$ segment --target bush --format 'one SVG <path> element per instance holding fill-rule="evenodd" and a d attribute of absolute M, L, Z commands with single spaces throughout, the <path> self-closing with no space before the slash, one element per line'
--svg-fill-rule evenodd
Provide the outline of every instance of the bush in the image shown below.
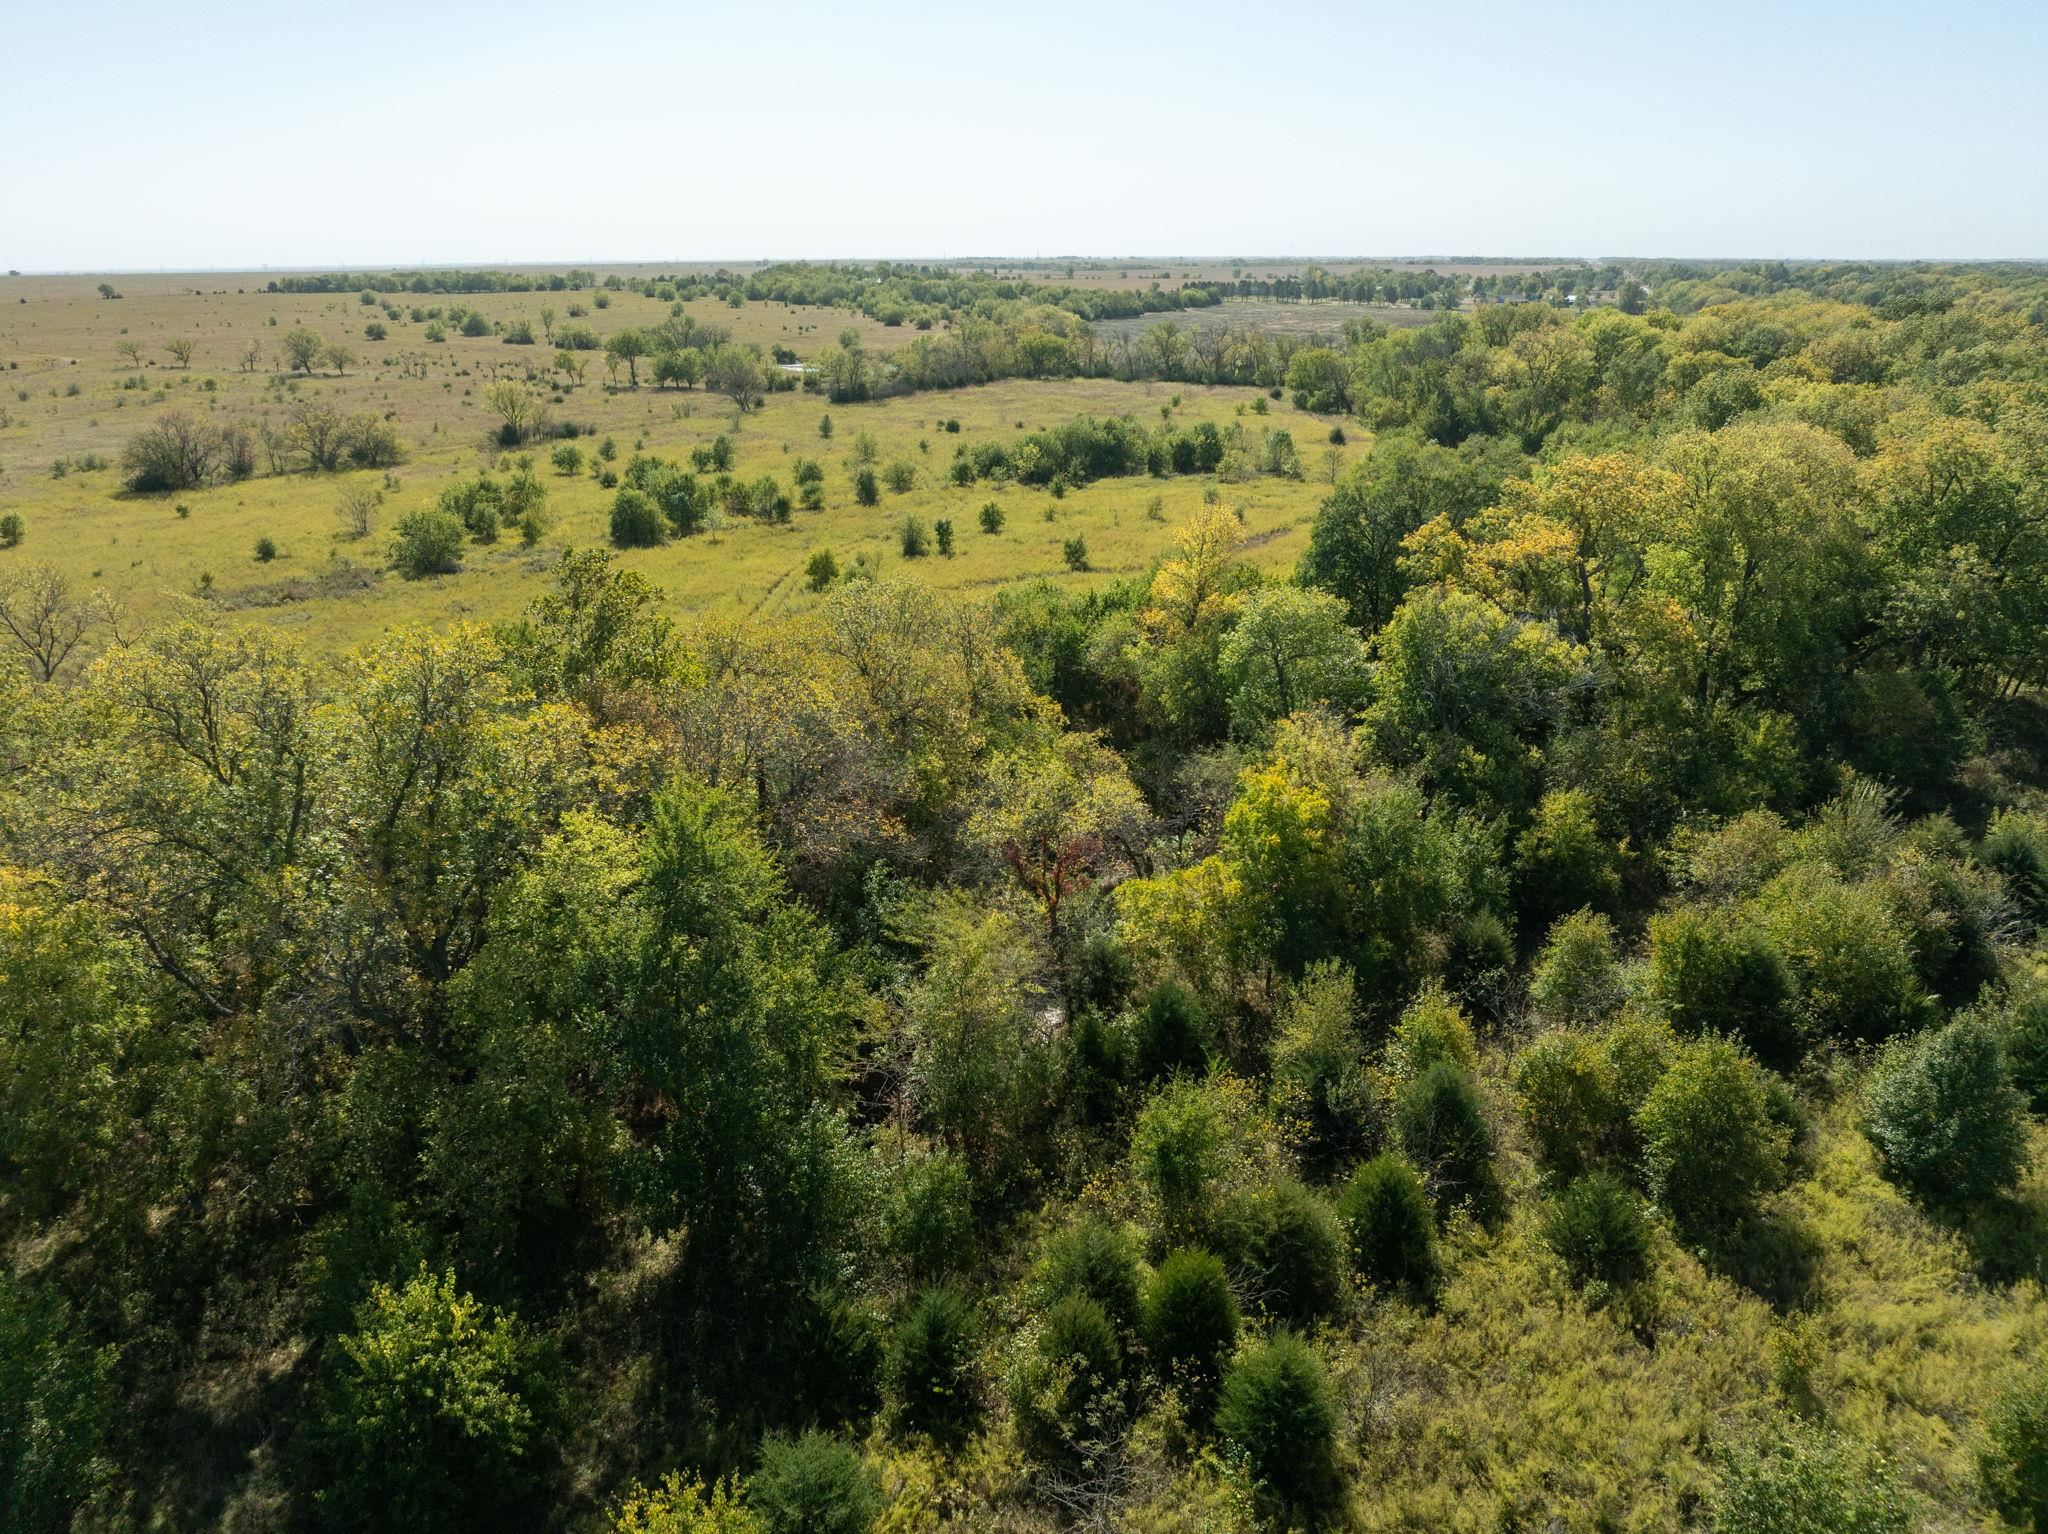
<path fill-rule="evenodd" d="M 365 338 L 371 341 L 381 342 L 387 339 L 388 333 L 384 323 L 374 321 L 367 324 L 364 329 Z"/>
<path fill-rule="evenodd" d="M 1681 908 L 1651 919 L 1648 988 L 1651 1001 L 1676 1027 L 1689 1034 L 1721 1033 L 1743 1040 L 1764 1062 L 1783 1069 L 1796 1063 L 1800 1052 L 1791 976 L 1783 959 L 1764 934 L 1732 913 Z"/>
<path fill-rule="evenodd" d="M 1682 1045 L 1636 1115 L 1651 1191 L 1683 1231 L 1695 1235 L 1723 1230 L 1748 1213 L 1757 1197 L 1781 1181 L 1790 1136 L 1774 1118 L 1764 1072 L 1735 1043 L 1711 1036 Z"/>
<path fill-rule="evenodd" d="M 1214 1238 L 1218 1249 L 1238 1277 L 1240 1287 L 1265 1313 L 1287 1322 L 1306 1323 L 1334 1312 L 1342 1293 L 1343 1241 L 1337 1221 L 1324 1201 L 1292 1178 L 1239 1193 L 1226 1204 L 1215 1221 Z"/>
<path fill-rule="evenodd" d="M 258 538 L 254 546 L 254 557 L 256 561 L 265 563 L 273 561 L 278 557 L 279 549 L 274 539 L 266 535 Z"/>
<path fill-rule="evenodd" d="M 1009 1394 L 1019 1436 L 1027 1452 L 1044 1462 L 1069 1465 L 1089 1459 L 1117 1434 L 1122 1413 L 1123 1352 L 1114 1323 L 1098 1303 L 1076 1293 L 1059 1301 L 1047 1314 L 1009 1376 Z"/>
<path fill-rule="evenodd" d="M 2038 968 L 2011 983 L 1999 1011 L 2005 1052 L 2016 1084 L 2028 1095 L 2035 1113 L 2048 1112 L 2048 973 Z"/>
<path fill-rule="evenodd" d="M 1726 1456 L 1708 1509 L 1715 1534 L 1906 1534 L 1910 1521 L 1888 1466 L 1881 1459 L 1824 1430 L 1791 1426 L 1771 1441 L 1740 1446 Z"/>
<path fill-rule="evenodd" d="M 1401 1081 L 1411 1080 L 1437 1064 L 1447 1062 L 1463 1072 L 1475 1071 L 1478 1063 L 1477 1046 L 1470 1023 L 1461 1010 L 1440 987 L 1431 984 L 1403 1012 L 1392 1033 L 1388 1051 L 1390 1072 Z"/>
<path fill-rule="evenodd" d="M 944 557 L 951 557 L 954 552 L 954 530 L 950 519 L 936 519 L 933 525 L 934 536 L 938 553 Z"/>
<path fill-rule="evenodd" d="M 2015 907 L 2034 927 L 2048 925 L 2048 825 L 2039 817 L 2012 811 L 2002 811 L 1993 816 L 1979 850 L 1979 859 L 2003 878 Z"/>
<path fill-rule="evenodd" d="M 572 444 L 564 444 L 555 448 L 551 455 L 551 463 L 558 473 L 571 476 L 580 474 L 583 464 L 583 454 L 580 448 Z"/>
<path fill-rule="evenodd" d="M 224 477 L 233 477 L 235 454 L 226 432 L 181 411 L 170 411 L 139 432 L 124 446 L 121 458 L 125 487 L 137 493 L 175 492 L 197 488 Z"/>
<path fill-rule="evenodd" d="M 1931 1203 L 1965 1205 L 2006 1190 L 2017 1184 L 2026 1160 L 2026 1101 L 2013 1083 L 1995 1028 L 1986 1020 L 1968 1016 L 1912 1041 L 1895 1044 L 1873 1073 L 1866 1090 L 1866 1128 L 1891 1177 Z"/>
<path fill-rule="evenodd" d="M 907 559 L 923 557 L 929 552 L 929 536 L 924 523 L 914 516 L 905 518 L 899 527 L 899 539 L 902 556 Z"/>
<path fill-rule="evenodd" d="M 1604 915 L 1584 908 L 1555 922 L 1531 974 L 1530 1002 L 1538 1014 L 1559 1022 L 1582 1026 L 1600 1021 L 1616 1010 L 1624 996 L 1612 922 Z"/>
<path fill-rule="evenodd" d="M 1125 1230 L 1097 1216 L 1082 1216 L 1048 1240 L 1030 1281 L 1033 1301 L 1045 1310 L 1076 1294 L 1095 1302 L 1124 1336 L 1136 1334 L 1139 1308 L 1139 1272 L 1137 1258 Z"/>
<path fill-rule="evenodd" d="M 669 525 L 657 502 L 643 491 L 625 485 L 615 493 L 610 515 L 610 536 L 614 545 L 623 548 L 657 546 L 666 542 L 669 535 Z"/>
<path fill-rule="evenodd" d="M 1536 809 L 1532 823 L 1515 842 L 1514 899 L 1524 935 L 1547 930 L 1558 919 L 1578 909 L 1611 910 L 1621 894 L 1617 851 L 1598 831 L 1591 797 L 1579 789 L 1564 789 L 1545 794 Z"/>
<path fill-rule="evenodd" d="M 0 514 L 0 548 L 11 548 L 19 546 L 23 541 L 25 530 L 23 518 L 17 513 Z"/>
<path fill-rule="evenodd" d="M 1846 884 L 1824 869 L 1799 865 L 1771 882 L 1757 902 L 1763 929 L 1786 960 L 1794 978 L 1805 1029 L 1809 1035 L 1848 1042 L 1877 1041 L 1918 1028 L 1928 1019 L 1929 1003 L 1919 984 L 1911 948 L 1878 887 Z"/>
<path fill-rule="evenodd" d="M 1005 513 L 997 502 L 991 501 L 984 504 L 979 511 L 978 518 L 981 529 L 985 534 L 993 535 L 1001 532 L 1005 522 Z"/>
<path fill-rule="evenodd" d="M 883 475 L 884 481 L 891 492 L 899 495 L 907 493 L 915 487 L 917 471 L 914 464 L 900 460 L 887 465 Z"/>
<path fill-rule="evenodd" d="M 1221 1259 L 1200 1249 L 1176 1249 L 1159 1264 L 1145 1286 L 1141 1309 L 1141 1333 L 1153 1369 L 1180 1389 L 1198 1415 L 1211 1405 L 1236 1341 L 1240 1322 L 1239 1310 Z"/>
<path fill-rule="evenodd" d="M 0 1529 L 36 1534 L 85 1526 L 72 1518 L 113 1477 L 115 1465 L 103 1450 L 107 1431 L 119 1421 L 122 1407 L 114 1386 L 115 1350 L 93 1348 L 70 1335 L 69 1317 L 60 1305 L 37 1294 L 0 1265 L 0 1415 Z"/>
<path fill-rule="evenodd" d="M 1987 1500 L 2014 1528 L 2048 1531 L 2048 1373 L 2037 1368 L 2021 1373 L 1993 1404 L 1984 1423 L 1983 1438 L 1977 1453 L 1979 1477 Z"/>
<path fill-rule="evenodd" d="M 406 579 L 419 579 L 432 575 L 452 573 L 460 568 L 467 531 L 460 519 L 436 507 L 417 509 L 401 518 L 395 527 L 391 555 L 392 563 Z"/>
<path fill-rule="evenodd" d="M 1084 537 L 1078 534 L 1065 540 L 1062 546 L 1062 557 L 1070 571 L 1085 572 L 1090 569 L 1088 548 Z"/>
<path fill-rule="evenodd" d="M 880 486 L 876 476 L 871 467 L 863 466 L 854 474 L 854 487 L 856 500 L 859 505 L 870 507 L 879 504 Z"/>
<path fill-rule="evenodd" d="M 838 1438 L 815 1430 L 796 1438 L 772 1437 L 763 1443 L 760 1466 L 748 1484 L 748 1501 L 766 1534 L 866 1534 L 880 1513 L 882 1501 L 879 1477 L 865 1465 L 857 1449 Z"/>
<path fill-rule="evenodd" d="M 1180 982 L 1169 980 L 1154 988 L 1134 1021 L 1134 1049 L 1136 1066 L 1141 1080 L 1156 1081 L 1181 1073 L 1200 1075 L 1206 1070 L 1212 1028 L 1206 1010 L 1192 990 Z"/>
<path fill-rule="evenodd" d="M 1135 1173 L 1158 1205 L 1160 1226 L 1170 1241 L 1197 1234 L 1206 1223 L 1216 1183 L 1228 1163 L 1228 1141 L 1231 1131 L 1215 1094 L 1205 1085 L 1180 1077 L 1147 1102 L 1132 1132 L 1132 1156 Z"/>
<path fill-rule="evenodd" d="M 534 1526 L 547 1461 L 546 1384 L 542 1354 L 517 1322 L 457 1291 L 452 1271 L 437 1278 L 424 1269 L 401 1289 L 378 1284 L 356 1313 L 355 1328 L 329 1351 L 317 1394 L 311 1431 L 317 1483 L 313 1504 L 318 1522 L 341 1529 L 377 1526 L 484 1530 Z"/>
<path fill-rule="evenodd" d="M 1304 1342 L 1284 1330 L 1246 1350 L 1227 1373 L 1215 1420 L 1220 1435 L 1244 1456 L 1249 1469 L 1267 1495 L 1290 1510 L 1319 1511 L 1332 1505 L 1342 1493 L 1336 1462 L 1337 1402 L 1320 1360 Z"/>
<path fill-rule="evenodd" d="M 893 1330 L 884 1365 L 884 1383 L 894 1420 L 903 1427 L 945 1444 L 964 1439 L 979 1413 L 973 1373 L 977 1328 L 969 1301 L 951 1288 L 936 1285 L 919 1293 Z"/>
<path fill-rule="evenodd" d="M 807 587 L 813 592 L 823 592 L 839 575 L 839 565 L 834 555 L 828 550 L 821 550 L 811 556 L 806 566 Z"/>
<path fill-rule="evenodd" d="M 607 1524 L 607 1534 L 760 1534 L 762 1526 L 731 1481 L 716 1483 L 707 1489 L 700 1480 L 685 1480 L 672 1472 L 657 1489 L 636 1488 L 626 1497 Z"/>
<path fill-rule="evenodd" d="M 975 1251 L 972 1205 L 972 1182 L 966 1163 L 957 1155 L 944 1151 L 903 1162 L 890 1180 L 882 1213 L 882 1236 L 888 1249 L 906 1261 L 917 1278 L 928 1280 L 956 1270 L 972 1258 Z"/>
<path fill-rule="evenodd" d="M 1612 1158 L 1624 1148 L 1631 1109 L 1623 1098 L 1615 1067 L 1601 1039 L 1579 1032 L 1560 1029 L 1537 1036 L 1515 1059 L 1513 1087 L 1539 1164 L 1556 1178 L 1569 1182 Z"/>
<path fill-rule="evenodd" d="M 1651 1268 L 1652 1235 L 1642 1204 L 1633 1192 L 1605 1172 L 1593 1172 L 1574 1181 L 1545 1215 L 1541 1228 L 1544 1240 L 1562 1260 L 1573 1283 L 1582 1288 L 1598 1282 L 1614 1289 L 1628 1289 L 1647 1277 Z"/>
<path fill-rule="evenodd" d="M 1353 1265 L 1371 1283 L 1420 1295 L 1432 1289 L 1436 1275 L 1432 1212 L 1421 1180 L 1412 1168 L 1395 1156 L 1386 1153 L 1357 1167 L 1339 1196 L 1337 1210 L 1348 1239 Z"/>
<path fill-rule="evenodd" d="M 1397 1096 L 1395 1118 L 1400 1144 L 1411 1161 L 1428 1175 L 1440 1203 L 1469 1203 L 1482 1214 L 1491 1210 L 1496 1189 L 1492 1138 L 1473 1078 L 1450 1060 L 1441 1060 L 1402 1086 Z"/>

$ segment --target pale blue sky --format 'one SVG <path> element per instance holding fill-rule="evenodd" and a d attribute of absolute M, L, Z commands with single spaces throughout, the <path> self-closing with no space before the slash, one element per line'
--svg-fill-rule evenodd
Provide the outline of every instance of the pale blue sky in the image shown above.
<path fill-rule="evenodd" d="M 2048 3 L 1718 3 L 1689 6 L 1242 0 L 1238 3 L 910 3 L 488 4 L 70 3 L 0 0 L 7 83 L 0 95 L 0 268 L 61 269 L 990 254 L 1657 255 L 2048 257 Z"/>

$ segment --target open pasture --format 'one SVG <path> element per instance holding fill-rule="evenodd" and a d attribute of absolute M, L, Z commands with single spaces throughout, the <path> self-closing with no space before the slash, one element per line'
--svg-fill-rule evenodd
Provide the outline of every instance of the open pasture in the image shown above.
<path fill-rule="evenodd" d="M 301 634 L 310 651 L 335 653 L 407 624 L 511 617 L 542 586 L 560 549 L 605 543 L 612 494 L 594 478 L 600 444 L 612 442 L 620 470 L 636 451 L 685 460 L 693 448 L 730 435 L 737 478 L 788 481 L 799 456 L 824 466 L 827 506 L 779 524 L 749 522 L 619 557 L 667 590 L 680 611 L 774 612 L 812 600 L 802 572 L 819 549 L 962 592 L 1042 577 L 1077 586 L 1143 572 L 1213 483 L 1197 478 L 1101 480 L 1055 499 L 1046 489 L 948 482 L 952 452 L 1090 414 L 1228 422 L 1262 398 L 1253 390 L 1092 380 L 1005 383 L 836 407 L 804 391 L 769 394 L 761 410 L 741 417 L 723 397 L 698 389 L 608 386 L 602 352 L 585 352 L 586 378 L 551 395 L 553 417 L 588 428 L 580 473 L 557 473 L 545 442 L 529 449 L 548 492 L 552 527 L 537 547 L 470 546 L 459 574 L 410 582 L 387 568 L 390 526 L 455 480 L 509 465 L 482 395 L 497 378 L 545 378 L 554 352 L 443 326 L 445 340 L 427 341 L 428 313 L 459 305 L 497 321 L 588 325 L 600 335 L 666 318 L 668 305 L 629 291 L 527 293 L 443 296 L 269 293 L 260 273 L 109 278 L 122 298 L 102 299 L 95 278 L 2 278 L 0 327 L 0 510 L 22 516 L 26 537 L 0 564 L 50 564 L 77 584 L 115 591 L 138 622 L 194 597 Z M 121 488 L 120 450 L 141 427 L 173 410 L 255 428 L 306 398 L 387 418 L 408 450 L 396 469 L 266 475 L 172 495 L 134 495 Z M 1297 559 L 1327 474 L 1327 423 L 1277 402 L 1258 425 L 1292 428 L 1308 477 L 1218 486 L 1226 504 L 1242 508 L 1257 562 L 1280 569 Z M 877 352 L 907 336 L 849 311 L 697 299 L 686 312 L 734 337 L 813 356 L 851 326 Z M 345 372 L 280 373 L 279 338 L 303 326 L 358 353 Z M 909 463 L 914 487 L 865 508 L 853 496 L 854 444 L 872 436 L 877 470 Z M 955 555 L 903 560 L 899 529 L 906 518 L 954 524 Z M 369 536 L 349 537 L 337 512 L 346 493 L 359 487 L 384 496 Z M 1069 570 L 1062 549 L 1076 535 L 1087 541 L 1089 570 Z M 982 533 L 978 511 L 991 499 L 1004 508 L 1002 532 Z M 190 341 L 189 367 L 167 348 Z"/>

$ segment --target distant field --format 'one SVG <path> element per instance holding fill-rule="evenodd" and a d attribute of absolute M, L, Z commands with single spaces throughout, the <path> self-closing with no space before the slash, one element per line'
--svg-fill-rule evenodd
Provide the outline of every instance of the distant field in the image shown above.
<path fill-rule="evenodd" d="M 99 299 L 94 278 L 0 280 L 0 511 L 19 511 L 28 526 L 22 547 L 0 552 L 0 570 L 34 561 L 121 592 L 138 619 L 161 615 L 211 577 L 212 601 L 299 634 L 320 653 L 365 643 L 401 624 L 511 616 L 542 587 L 561 548 L 605 542 L 611 494 L 588 475 L 560 477 L 535 455 L 557 519 L 539 548 L 472 547 L 461 574 L 411 583 L 384 569 L 390 525 L 450 483 L 499 461 L 481 395 L 495 376 L 519 377 L 552 353 L 487 337 L 427 343 L 408 296 L 394 295 L 401 321 L 348 295 L 267 295 L 246 275 L 114 280 L 122 300 Z M 621 463 L 636 450 L 680 457 L 724 431 L 735 435 L 739 476 L 788 478 L 797 455 L 816 457 L 826 469 L 827 507 L 778 526 L 751 524 L 619 557 L 668 589 L 680 611 L 774 611 L 811 601 L 801 571 L 820 547 L 846 563 L 857 555 L 946 590 L 981 591 L 1042 576 L 1076 587 L 1144 570 L 1204 493 L 1202 479 L 1102 481 L 1055 501 L 1045 490 L 954 488 L 943 477 L 954 447 L 1091 414 L 1179 415 L 1225 422 L 1260 398 L 1253 390 L 1106 381 L 1013 382 L 858 406 L 830 406 L 813 394 L 772 394 L 762 411 L 738 421 L 726 400 L 700 390 L 606 389 L 601 357 L 592 353 L 589 379 L 550 408 L 615 439 Z M 336 507 L 350 484 L 382 485 L 382 471 L 264 478 L 167 497 L 126 495 L 117 466 L 122 445 L 152 417 L 177 408 L 217 421 L 277 419 L 300 394 L 389 415 L 410 449 L 368 540 L 343 538 Z M 1258 563 L 1291 566 L 1321 495 L 1328 423 L 1279 404 L 1260 425 L 1292 428 L 1310 477 L 1221 486 L 1227 504 L 1242 505 Z M 694 318 L 809 356 L 852 324 L 879 351 L 907 336 L 843 311 L 692 303 Z M 598 333 L 662 318 L 666 305 L 625 292 L 597 310 L 589 293 L 471 295 L 452 300 L 506 321 L 581 302 Z M 303 324 L 361 354 L 348 374 L 280 381 L 268 353 L 285 331 Z M 876 437 L 880 461 L 916 464 L 917 488 L 864 509 L 852 499 L 850 449 L 863 428 Z M 906 515 L 954 521 L 957 557 L 902 561 L 896 531 Z M 1088 541 L 1092 572 L 1069 573 L 1060 549 L 1077 532 Z M 1007 512 L 1001 535 L 980 533 L 977 509 L 993 497 Z M 196 343 L 190 370 L 175 366 L 163 348 L 176 337 Z M 266 352 L 257 372 L 241 372 L 239 359 L 253 340 Z M 252 552 L 259 537 L 275 539 L 280 557 L 260 564 Z M 116 348 L 129 340 L 143 346 L 143 366 L 133 368 Z M 383 343 L 363 338 L 372 319 L 390 330 Z M 97 456 L 108 467 L 52 471 Z M 828 409 L 836 426 L 829 443 L 817 429 Z M 1340 306 L 1276 305 L 1272 309 L 1327 312 Z M 406 375 L 406 358 L 423 360 L 425 377 Z"/>
<path fill-rule="evenodd" d="M 1442 311 L 1427 311 L 1400 305 L 1368 304 L 1334 300 L 1294 303 L 1232 299 L 1215 306 L 1164 314 L 1151 314 L 1096 322 L 1093 329 L 1104 337 L 1136 336 L 1165 321 L 1188 329 L 1247 328 L 1291 336 L 1340 338 L 1346 320 L 1369 318 L 1391 328 L 1424 326 L 1440 316 Z"/>

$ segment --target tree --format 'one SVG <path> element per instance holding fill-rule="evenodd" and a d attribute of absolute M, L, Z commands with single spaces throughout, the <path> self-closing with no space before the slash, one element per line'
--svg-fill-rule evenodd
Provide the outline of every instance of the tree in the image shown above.
<path fill-rule="evenodd" d="M 975 1372 L 978 1327 L 970 1304 L 955 1290 L 941 1286 L 924 1289 L 909 1304 L 895 1326 L 885 1360 L 885 1386 L 892 1417 L 899 1425 L 943 1443 L 955 1443 L 966 1436 L 979 1414 Z"/>
<path fill-rule="evenodd" d="M 200 488 L 221 473 L 226 463 L 228 444 L 219 429 L 182 411 L 169 411 L 131 438 L 122 451 L 122 463 L 126 487 L 141 494 Z"/>
<path fill-rule="evenodd" d="M 310 373 L 315 363 L 325 355 L 328 346 L 325 340 L 315 332 L 304 328 L 295 328 L 282 336 L 280 344 L 290 370 Z"/>
<path fill-rule="evenodd" d="M 345 490 L 337 507 L 337 517 L 344 537 L 354 540 L 360 540 L 369 536 L 374 529 L 376 513 L 383 500 L 383 493 L 366 485 L 353 485 Z"/>
<path fill-rule="evenodd" d="M 133 367 L 141 367 L 142 363 L 143 343 L 138 340 L 127 338 L 116 342 L 115 350 Z"/>
<path fill-rule="evenodd" d="M 51 683 L 66 667 L 105 616 L 103 605 L 76 596 L 67 578 L 52 568 L 37 566 L 0 579 L 0 628 L 21 651 L 31 676 L 36 682 Z"/>
<path fill-rule="evenodd" d="M 1222 1261 L 1200 1249 L 1176 1249 L 1154 1269 L 1144 1288 L 1139 1325 L 1151 1365 L 1180 1390 L 1198 1418 L 1210 1411 L 1238 1335 L 1240 1313 Z"/>
<path fill-rule="evenodd" d="M 637 329 L 627 328 L 616 332 L 605 340 L 604 349 L 608 366 L 625 365 L 629 373 L 629 386 L 637 389 L 637 361 L 650 350 L 645 334 Z"/>
<path fill-rule="evenodd" d="M 539 399 L 523 385 L 511 380 L 500 380 L 485 390 L 484 403 L 500 416 L 502 423 L 498 439 L 507 446 L 517 446 L 536 433 L 545 417 L 545 410 Z"/>
<path fill-rule="evenodd" d="M 1286 1510 L 1313 1516 L 1333 1505 L 1343 1494 L 1336 1463 L 1337 1401 L 1320 1360 L 1309 1346 L 1290 1332 L 1283 1330 L 1243 1351 L 1226 1376 L 1216 1417 L 1217 1432 L 1243 1454 L 1260 1488 Z"/>
<path fill-rule="evenodd" d="M 1247 593 L 1238 605 L 1235 621 L 1218 657 L 1229 694 L 1233 727 L 1243 737 L 1260 740 L 1276 721 L 1303 708 L 1326 707 L 1345 714 L 1363 698 L 1367 674 L 1365 646 L 1345 624 L 1343 603 L 1331 595 L 1290 586 L 1268 586 Z"/>
<path fill-rule="evenodd" d="M 74 1518 L 112 1478 L 115 1466 L 106 1453 L 105 1439 L 119 1412 L 114 1385 L 115 1349 L 95 1349 L 81 1339 L 64 1308 L 0 1269 L 0 1397 L 8 1406 L 0 1415 L 0 1528 L 30 1534 L 70 1529 Z"/>
<path fill-rule="evenodd" d="M 1773 1116 L 1763 1071 L 1734 1044 L 1714 1036 L 1683 1044 L 1636 1114 L 1651 1190 L 1682 1231 L 1690 1235 L 1712 1235 L 1726 1230 L 1750 1211 L 1758 1197 L 1778 1184 L 1783 1174 L 1790 1134 Z"/>
<path fill-rule="evenodd" d="M 667 541 L 669 533 L 668 523 L 657 503 L 645 492 L 628 485 L 620 488 L 614 496 L 610 517 L 610 534 L 614 545 L 623 548 L 658 546 Z"/>
<path fill-rule="evenodd" d="M 322 354 L 326 362 L 339 374 L 345 375 L 347 367 L 358 359 L 354 349 L 343 343 L 336 342 L 326 345 Z"/>
<path fill-rule="evenodd" d="M 165 350 L 177 363 L 181 369 L 189 369 L 195 349 L 195 342 L 189 338 L 175 338 L 165 343 Z"/>
<path fill-rule="evenodd" d="M 1963 1206 L 2011 1189 L 2018 1182 L 2027 1160 L 2026 1101 L 2012 1081 L 1998 1035 L 1990 1021 L 1966 1016 L 1939 1030 L 1893 1046 L 1873 1074 L 1865 1093 L 1867 1129 L 1891 1176 L 1930 1202 Z"/>
<path fill-rule="evenodd" d="M 401 1288 L 378 1284 L 357 1311 L 355 1331 L 338 1339 L 321 1380 L 314 1434 L 320 1474 L 314 1503 L 322 1523 L 344 1529 L 391 1517 L 418 1526 L 476 1530 L 539 1526 L 543 1509 L 535 1493 L 549 1472 L 550 1387 L 544 1354 L 515 1319 L 457 1290 L 452 1272 L 436 1277 L 424 1268 Z"/>
<path fill-rule="evenodd" d="M 1435 1281 L 1434 1218 L 1421 1180 L 1411 1167 L 1394 1156 L 1384 1154 L 1358 1166 L 1339 1196 L 1337 1210 L 1347 1235 L 1352 1260 L 1359 1273 L 1372 1282 L 1420 1295 L 1429 1292 Z"/>
<path fill-rule="evenodd" d="M 1544 1240 L 1563 1263 L 1572 1282 L 1582 1288 L 1597 1282 L 1617 1291 L 1634 1287 L 1648 1276 L 1652 1265 L 1651 1232 L 1637 1196 L 1609 1174 L 1595 1171 L 1572 1182 L 1546 1214 L 1541 1229 Z"/>
<path fill-rule="evenodd" d="M 397 524 L 391 551 L 392 563 L 406 579 L 420 579 L 428 576 L 453 573 L 460 568 L 468 531 L 460 518 L 437 507 L 422 507 L 406 514 Z"/>
<path fill-rule="evenodd" d="M 722 345 L 712 351 L 705 361 L 704 378 L 706 386 L 728 397 L 743 414 L 759 407 L 764 395 L 763 369 L 760 359 L 753 352 L 730 345 Z"/>

